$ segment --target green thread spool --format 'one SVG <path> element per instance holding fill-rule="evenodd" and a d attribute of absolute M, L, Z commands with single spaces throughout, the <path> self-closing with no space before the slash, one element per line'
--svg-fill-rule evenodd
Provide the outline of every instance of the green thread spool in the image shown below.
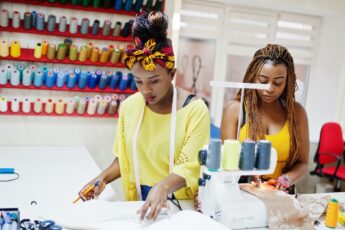
<path fill-rule="evenodd" d="M 69 2 L 66 0 L 60 0 L 60 4 L 67 4 Z"/>
<path fill-rule="evenodd" d="M 93 7 L 95 8 L 99 8 L 101 4 L 101 0 L 93 0 Z"/>
<path fill-rule="evenodd" d="M 66 55 L 67 47 L 64 45 L 66 44 L 62 44 L 62 43 L 58 45 L 57 55 L 57 59 L 60 60 L 64 60 L 64 59 Z"/>
<path fill-rule="evenodd" d="M 240 155 L 240 142 L 237 140 L 225 140 L 224 143 L 223 149 L 222 166 L 224 170 L 238 170 L 239 161 Z"/>
<path fill-rule="evenodd" d="M 73 5 L 78 5 L 79 4 L 79 0 L 72 0 L 71 3 Z"/>
<path fill-rule="evenodd" d="M 90 5 L 90 0 L 82 0 L 82 6 L 87 7 Z"/>
<path fill-rule="evenodd" d="M 47 57 L 50 61 L 51 60 L 55 59 L 56 53 L 56 45 L 52 43 L 51 42 L 48 46 Z"/>
<path fill-rule="evenodd" d="M 117 63 L 120 59 L 121 53 L 120 48 L 119 50 L 118 48 L 114 50 L 111 55 L 110 62 L 113 64 Z"/>
<path fill-rule="evenodd" d="M 86 61 L 88 54 L 88 47 L 85 45 L 81 47 L 79 56 L 78 60 L 81 62 L 82 62 Z"/>

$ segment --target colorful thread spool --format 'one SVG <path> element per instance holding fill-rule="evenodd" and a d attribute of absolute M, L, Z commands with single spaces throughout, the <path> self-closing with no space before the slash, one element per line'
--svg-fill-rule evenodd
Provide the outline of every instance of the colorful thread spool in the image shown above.
<path fill-rule="evenodd" d="M 253 141 L 247 140 L 242 142 L 240 157 L 239 164 L 239 168 L 242 170 L 252 170 L 254 169 L 255 157 L 255 147 L 256 143 Z"/>
<path fill-rule="evenodd" d="M 221 156 L 221 145 L 222 143 L 220 139 L 211 139 L 209 144 L 207 158 L 206 163 L 206 167 L 207 167 L 209 171 L 216 171 L 220 168 Z"/>
<path fill-rule="evenodd" d="M 223 153 L 222 166 L 224 170 L 238 170 L 239 161 L 240 157 L 240 142 L 237 140 L 225 140 L 224 143 Z"/>
<path fill-rule="evenodd" d="M 270 141 L 264 140 L 260 140 L 257 144 L 257 148 L 255 160 L 255 168 L 259 170 L 266 170 L 270 168 L 271 149 L 272 144 L 271 143 Z"/>
<path fill-rule="evenodd" d="M 338 216 L 339 208 L 340 207 L 339 202 L 335 199 L 331 199 L 328 203 L 327 208 L 325 222 L 325 226 L 331 228 L 336 228 L 338 220 Z"/>

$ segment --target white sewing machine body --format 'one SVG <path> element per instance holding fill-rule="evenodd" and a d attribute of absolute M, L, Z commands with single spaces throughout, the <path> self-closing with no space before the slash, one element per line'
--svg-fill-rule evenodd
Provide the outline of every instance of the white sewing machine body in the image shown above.
<path fill-rule="evenodd" d="M 277 161 L 277 154 L 276 150 L 272 148 L 271 152 L 270 167 L 268 170 L 250 170 L 246 171 L 242 170 L 230 171 L 209 171 L 203 164 L 201 167 L 201 178 L 203 183 L 199 188 L 199 195 L 201 210 L 205 215 L 209 216 L 219 222 L 232 229 L 256 228 L 268 226 L 266 208 L 263 202 L 255 196 L 244 191 L 240 190 L 238 182 L 240 176 L 259 175 L 272 174 L 275 169 Z"/>

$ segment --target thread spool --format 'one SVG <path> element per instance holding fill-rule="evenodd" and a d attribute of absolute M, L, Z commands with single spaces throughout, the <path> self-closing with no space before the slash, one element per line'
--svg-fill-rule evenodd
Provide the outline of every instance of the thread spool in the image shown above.
<path fill-rule="evenodd" d="M 110 8 L 114 6 L 114 0 L 103 0 L 103 7 L 106 8 Z"/>
<path fill-rule="evenodd" d="M 54 108 L 54 103 L 52 99 L 47 99 L 49 100 L 45 103 L 45 107 L 44 109 L 45 113 L 50 114 L 53 112 Z"/>
<path fill-rule="evenodd" d="M 119 83 L 119 89 L 122 90 L 126 90 L 128 86 L 129 80 L 128 76 L 124 75 L 123 75 Z"/>
<path fill-rule="evenodd" d="M 11 73 L 10 84 L 14 86 L 18 86 L 20 83 L 20 74 L 18 70 L 16 69 L 12 69 Z"/>
<path fill-rule="evenodd" d="M 61 61 L 64 60 L 65 57 L 67 52 L 67 48 L 66 45 L 61 43 L 61 44 L 58 45 L 57 55 L 57 59 Z"/>
<path fill-rule="evenodd" d="M 139 12 L 141 9 L 143 5 L 143 0 L 136 0 L 135 3 L 134 10 L 137 12 Z"/>
<path fill-rule="evenodd" d="M 94 89 L 96 87 L 97 83 L 97 79 L 98 79 L 96 74 L 92 74 L 89 79 L 88 86 L 90 89 Z"/>
<path fill-rule="evenodd" d="M 102 33 L 103 36 L 108 36 L 110 33 L 111 25 L 111 21 L 109 20 L 105 20 L 103 24 Z"/>
<path fill-rule="evenodd" d="M 21 80 L 23 77 L 23 72 L 25 68 L 25 65 L 21 64 L 18 64 L 16 67 L 16 69 L 19 71 L 20 77 Z"/>
<path fill-rule="evenodd" d="M 252 170 L 254 169 L 255 157 L 255 144 L 257 144 L 253 141 L 247 140 L 242 142 L 241 151 L 240 155 L 239 168 L 242 170 Z"/>
<path fill-rule="evenodd" d="M 11 57 L 14 57 L 15 58 L 20 56 L 21 54 L 20 42 L 18 41 L 13 41 L 11 44 L 10 53 Z"/>
<path fill-rule="evenodd" d="M 15 112 L 19 112 L 20 108 L 20 106 L 18 98 L 16 98 L 16 97 L 12 99 L 11 104 L 11 111 L 17 113 Z"/>
<path fill-rule="evenodd" d="M 91 99 L 88 104 L 87 109 L 87 114 L 92 115 L 94 115 L 95 114 L 98 102 L 96 100 L 92 99 Z"/>
<path fill-rule="evenodd" d="M 54 75 L 52 71 L 48 71 L 47 76 L 45 83 L 48 88 L 52 88 L 55 84 L 55 80 Z"/>
<path fill-rule="evenodd" d="M 77 109 L 80 101 L 80 99 L 77 95 L 76 97 L 74 97 L 73 101 L 74 99 L 74 109 Z"/>
<path fill-rule="evenodd" d="M 54 32 L 55 31 L 56 23 L 56 16 L 54 15 L 49 15 L 48 18 L 47 26 L 47 30 L 50 32 Z"/>
<path fill-rule="evenodd" d="M 47 81 L 46 80 L 49 69 L 45 66 L 43 66 L 40 68 L 42 71 L 43 82 Z"/>
<path fill-rule="evenodd" d="M 67 20 L 66 16 L 61 16 L 59 20 L 59 32 L 64 33 L 66 31 L 67 25 Z"/>
<path fill-rule="evenodd" d="M 255 160 L 255 168 L 259 170 L 265 170 L 270 168 L 271 149 L 272 143 L 266 140 L 260 140 L 257 144 L 257 148 Z"/>
<path fill-rule="evenodd" d="M 7 84 L 7 72 L 5 68 L 3 67 L 1 67 L 0 70 L 0 85 L 4 85 Z"/>
<path fill-rule="evenodd" d="M 225 140 L 224 143 L 223 157 L 222 166 L 224 170 L 238 170 L 240 155 L 240 142 L 237 140 Z"/>
<path fill-rule="evenodd" d="M 3 9 L 1 10 L 0 21 L 0 26 L 3 27 L 8 27 L 9 23 L 9 13 L 7 9 Z"/>
<path fill-rule="evenodd" d="M 0 112 L 7 112 L 8 108 L 8 104 L 7 99 L 5 96 L 1 96 L 0 99 Z"/>
<path fill-rule="evenodd" d="M 23 99 L 22 108 L 22 112 L 25 113 L 30 113 L 31 111 L 31 103 L 30 99 L 26 97 L 26 98 Z"/>
<path fill-rule="evenodd" d="M 80 74 L 81 76 L 81 69 L 79 68 L 75 68 L 74 71 L 73 71 L 76 76 L 76 77 L 78 81 Z"/>
<path fill-rule="evenodd" d="M 72 61 L 76 61 L 78 58 L 78 49 L 77 45 L 73 44 L 72 44 L 70 48 L 69 57 L 70 60 Z"/>
<path fill-rule="evenodd" d="M 34 53 L 34 57 L 38 59 L 42 57 L 42 47 L 41 43 L 37 43 L 35 47 Z"/>
<path fill-rule="evenodd" d="M 0 42 L 0 56 L 3 57 L 8 57 L 9 55 L 9 46 L 7 41 L 3 40 Z"/>
<path fill-rule="evenodd" d="M 116 0 L 115 3 L 115 9 L 118 10 L 122 10 L 123 6 L 123 0 Z"/>
<path fill-rule="evenodd" d="M 119 100 L 122 101 L 124 101 L 126 99 L 126 95 L 122 94 L 119 95 Z"/>
<path fill-rule="evenodd" d="M 42 44 L 42 56 L 46 56 L 48 51 L 49 42 L 47 40 L 43 40 L 41 44 Z"/>
<path fill-rule="evenodd" d="M 91 52 L 93 48 L 93 43 L 92 42 L 88 42 L 87 45 L 88 50 L 87 57 L 89 58 L 91 56 Z"/>
<path fill-rule="evenodd" d="M 59 86 L 60 88 L 63 87 L 66 79 L 65 74 L 63 71 L 60 71 L 57 76 L 56 84 L 58 88 Z"/>
<path fill-rule="evenodd" d="M 98 20 L 94 20 L 94 22 L 92 28 L 92 35 L 97 35 L 98 34 L 100 21 Z"/>
<path fill-rule="evenodd" d="M 38 87 L 42 86 L 43 82 L 43 72 L 41 70 L 37 70 L 34 74 L 34 81 L 33 79 L 34 83 L 34 86 Z"/>
<path fill-rule="evenodd" d="M 121 55 L 121 53 L 120 49 L 116 48 L 111 54 L 110 62 L 113 64 L 117 63 L 120 59 Z"/>
<path fill-rule="evenodd" d="M 18 11 L 13 11 L 12 18 L 12 27 L 15 28 L 19 28 L 20 26 L 20 12 Z"/>
<path fill-rule="evenodd" d="M 23 71 L 23 75 L 22 84 L 25 86 L 30 86 L 32 83 L 32 71 L 31 73 L 30 69 L 26 69 Z"/>
<path fill-rule="evenodd" d="M 113 36 L 116 37 L 120 36 L 122 24 L 121 22 L 117 21 L 114 27 Z"/>
<path fill-rule="evenodd" d="M 115 114 L 118 107 L 118 104 L 116 100 L 112 100 L 109 105 L 108 110 L 108 114 L 113 115 Z"/>
<path fill-rule="evenodd" d="M 74 111 L 74 106 L 75 102 L 74 99 L 69 99 L 67 103 L 66 109 L 66 113 L 68 114 L 72 114 Z"/>
<path fill-rule="evenodd" d="M 33 111 L 36 113 L 41 113 L 42 111 L 43 105 L 42 107 L 42 102 L 40 98 L 39 98 L 35 100 L 34 105 Z"/>
<path fill-rule="evenodd" d="M 102 115 L 105 113 L 107 105 L 106 101 L 102 100 L 104 101 L 101 101 L 98 105 L 97 110 L 97 114 Z"/>
<path fill-rule="evenodd" d="M 154 8 L 155 11 L 162 11 L 163 10 L 164 0 L 156 0 Z"/>
<path fill-rule="evenodd" d="M 150 12 L 152 10 L 153 4 L 153 0 L 147 0 L 146 3 L 145 8 L 146 12 Z"/>
<path fill-rule="evenodd" d="M 31 16 L 32 14 L 32 21 L 31 24 L 32 22 L 32 27 L 35 28 L 37 23 L 37 12 L 36 11 L 32 11 Z"/>
<path fill-rule="evenodd" d="M 69 28 L 69 32 L 72 34 L 76 34 L 78 31 L 78 19 L 76 17 L 72 17 L 70 23 Z"/>
<path fill-rule="evenodd" d="M 14 68 L 13 65 L 9 64 L 8 63 L 5 67 L 6 70 L 7 80 L 10 80 L 11 76 L 11 73 Z"/>
<path fill-rule="evenodd" d="M 127 0 L 125 1 L 124 10 L 127 11 L 131 11 L 133 2 L 133 0 Z"/>
<path fill-rule="evenodd" d="M 81 74 L 78 80 L 78 88 L 82 89 L 86 88 L 88 80 L 88 77 L 86 73 L 81 73 Z"/>
<path fill-rule="evenodd" d="M 91 0 L 82 0 L 81 2 L 83 7 L 88 7 L 90 5 L 90 1 L 93 1 Z"/>
<path fill-rule="evenodd" d="M 39 13 L 37 14 L 36 25 L 36 29 L 40 31 L 43 31 L 45 28 L 45 15 L 43 13 Z"/>
<path fill-rule="evenodd" d="M 87 34 L 89 29 L 89 26 L 90 22 L 88 18 L 83 18 L 82 21 L 80 31 L 81 34 Z"/>
<path fill-rule="evenodd" d="M 103 74 L 100 79 L 99 82 L 99 88 L 104 90 L 106 88 L 107 84 L 107 76 L 104 74 Z"/>
<path fill-rule="evenodd" d="M 108 106 L 112 100 L 111 96 L 107 95 L 108 96 L 105 96 L 103 100 L 105 101 Z"/>
<path fill-rule="evenodd" d="M 81 62 L 85 62 L 87 60 L 88 52 L 88 47 L 85 45 L 83 45 L 80 49 L 80 54 L 79 52 L 78 60 Z"/>
<path fill-rule="evenodd" d="M 90 61 L 93 62 L 97 62 L 99 57 L 99 48 L 97 47 L 93 47 L 92 51 L 91 52 Z"/>
<path fill-rule="evenodd" d="M 101 4 L 101 0 L 93 0 L 93 7 L 95 8 L 99 8 Z M 105 8 L 106 8 L 106 7 L 105 6 Z"/>
<path fill-rule="evenodd" d="M 79 104 L 78 102 L 77 113 L 81 115 L 85 113 L 86 106 L 86 102 L 85 99 L 80 99 Z"/>
<path fill-rule="evenodd" d="M 325 226 L 331 228 L 336 228 L 338 220 L 339 207 L 340 207 L 339 203 L 336 199 L 332 199 L 328 202 L 327 207 L 325 222 Z"/>
<path fill-rule="evenodd" d="M 32 28 L 32 19 L 33 21 L 32 17 L 32 13 L 30 12 L 25 12 L 24 15 L 24 29 L 27 29 L 28 30 Z"/>
<path fill-rule="evenodd" d="M 65 38 L 64 41 L 64 43 L 66 47 L 66 55 L 70 54 L 69 53 L 70 47 L 71 46 L 73 42 L 72 42 L 71 38 Z"/>
<path fill-rule="evenodd" d="M 50 43 L 48 47 L 47 56 L 47 58 L 51 60 L 55 59 L 56 53 L 56 45 L 52 43 Z"/>
<path fill-rule="evenodd" d="M 55 104 L 55 113 L 60 115 L 64 113 L 65 103 L 62 99 L 59 99 Z"/>
<path fill-rule="evenodd" d="M 219 139 L 211 139 L 209 144 L 207 157 L 206 166 L 207 167 L 209 171 L 216 171 L 220 168 L 221 150 L 221 140 Z"/>
<path fill-rule="evenodd" d="M 121 36 L 124 37 L 128 37 L 131 33 L 131 29 L 133 21 L 133 20 L 128 21 L 130 22 L 126 22 L 123 29 L 120 33 Z"/>
<path fill-rule="evenodd" d="M 67 80 L 67 87 L 70 88 L 74 88 L 76 83 L 76 77 L 74 73 L 73 72 L 69 74 Z"/>
<path fill-rule="evenodd" d="M 110 52 L 108 48 L 104 47 L 102 50 L 100 57 L 100 60 L 98 60 L 102 63 L 106 63 L 108 61 L 110 54 Z"/>

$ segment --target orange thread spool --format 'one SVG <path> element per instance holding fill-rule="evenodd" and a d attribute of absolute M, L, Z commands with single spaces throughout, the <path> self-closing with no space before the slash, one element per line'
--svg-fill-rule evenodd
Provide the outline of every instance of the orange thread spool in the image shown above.
<path fill-rule="evenodd" d="M 327 208 L 325 222 L 325 226 L 330 228 L 334 228 L 337 226 L 338 218 L 339 206 L 339 202 L 335 199 L 331 199 L 328 203 Z"/>

